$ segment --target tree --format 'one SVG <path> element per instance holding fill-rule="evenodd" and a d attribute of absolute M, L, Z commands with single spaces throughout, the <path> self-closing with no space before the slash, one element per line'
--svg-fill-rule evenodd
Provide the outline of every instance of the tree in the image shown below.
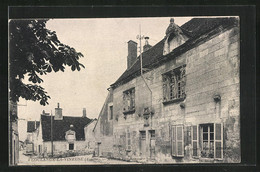
<path fill-rule="evenodd" d="M 39 85 L 43 81 L 39 75 L 45 75 L 51 72 L 56 72 L 60 71 L 64 72 L 66 66 L 70 66 L 72 71 L 76 70 L 80 71 L 81 67 L 85 68 L 83 64 L 79 63 L 78 59 L 84 56 L 79 52 L 78 52 L 73 48 L 60 42 L 57 37 L 55 31 L 51 31 L 46 28 L 46 24 L 47 20 L 10 20 L 9 25 L 9 56 L 9 66 L 10 96 L 10 100 L 14 102 L 18 102 L 20 97 L 21 97 L 27 100 L 40 101 L 40 104 L 45 106 L 47 104 L 50 97 L 47 93 L 44 88 Z M 24 83 L 25 76 L 28 76 L 29 84 Z"/>

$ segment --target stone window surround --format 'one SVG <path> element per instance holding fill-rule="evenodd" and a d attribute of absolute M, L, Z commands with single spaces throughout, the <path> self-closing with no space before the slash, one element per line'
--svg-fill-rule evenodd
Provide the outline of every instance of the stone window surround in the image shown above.
<path fill-rule="evenodd" d="M 180 94 L 182 94 L 183 95 L 178 95 L 178 98 L 169 98 L 165 100 L 165 94 L 167 94 L 166 96 L 168 97 L 170 94 L 170 92 L 168 91 L 165 93 L 166 89 L 165 91 L 165 82 L 163 79 L 163 102 L 161 102 L 165 105 L 178 102 L 184 101 L 186 97 L 185 91 L 186 79 L 184 77 L 186 77 L 186 75 L 184 72 L 184 75 L 181 79 L 178 80 L 177 83 L 177 84 L 182 81 L 180 81 L 183 77 L 184 78 L 184 82 L 185 82 L 183 87 L 185 88 L 180 88 L 180 89 L 184 89 L 184 92 Z M 185 73 L 186 64 L 176 67 L 175 68 L 161 74 L 163 78 L 167 75 L 172 75 L 169 73 L 176 72 L 180 73 L 180 69 L 184 69 L 184 71 Z M 167 89 L 169 89 L 169 85 L 166 85 Z M 178 87 L 178 90 L 176 91 L 180 91 Z"/>
<path fill-rule="evenodd" d="M 135 111 L 135 87 L 131 87 L 133 88 L 128 89 L 123 92 L 123 99 L 124 105 L 123 112 L 125 115 L 134 113 Z M 125 97 L 127 94 L 130 94 L 131 98 L 130 96 L 130 101 L 129 103 Z M 126 108 L 127 105 L 128 107 L 128 109 L 124 109 Z"/>

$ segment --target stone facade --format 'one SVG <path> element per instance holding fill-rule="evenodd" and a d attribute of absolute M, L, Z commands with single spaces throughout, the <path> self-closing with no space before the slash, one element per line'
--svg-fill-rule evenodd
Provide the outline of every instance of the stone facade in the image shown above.
<path fill-rule="evenodd" d="M 15 103 L 11 101 L 9 101 L 9 165 L 17 165 L 17 164 L 19 160 L 19 138 L 18 127 L 18 123 L 17 118 L 18 120 L 17 107 L 17 103 Z"/>
<path fill-rule="evenodd" d="M 233 162 L 237 163 L 240 162 L 240 106 L 239 51 L 239 26 L 233 26 L 215 33 L 198 41 L 194 47 L 175 57 L 170 60 L 159 65 L 148 72 L 114 88 L 112 93 L 113 101 L 113 113 L 115 117 L 110 123 L 104 122 L 107 118 L 106 111 L 99 121 L 101 128 L 112 127 L 113 139 L 113 151 L 108 147 L 105 151 L 110 152 L 111 157 L 128 160 L 148 159 L 160 162 Z M 178 68 L 185 68 L 185 96 L 172 101 L 165 102 L 164 98 L 164 86 L 163 75 Z M 134 88 L 134 111 L 125 114 L 124 108 L 124 91 Z M 112 144 L 110 139 L 107 143 L 104 139 L 100 145 Z"/>

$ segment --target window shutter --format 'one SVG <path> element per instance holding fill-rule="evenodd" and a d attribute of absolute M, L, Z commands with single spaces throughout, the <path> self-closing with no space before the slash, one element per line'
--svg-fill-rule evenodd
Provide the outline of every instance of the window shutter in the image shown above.
<path fill-rule="evenodd" d="M 131 150 L 131 135 L 129 129 L 127 129 L 126 132 L 126 150 Z"/>
<path fill-rule="evenodd" d="M 214 157 L 217 159 L 222 159 L 223 157 L 223 124 L 221 123 L 215 123 L 214 126 Z"/>
<path fill-rule="evenodd" d="M 177 126 L 176 129 L 176 133 L 177 149 L 177 156 L 179 156 L 183 157 L 184 155 L 184 141 L 183 141 L 184 139 L 183 126 Z"/>
<path fill-rule="evenodd" d="M 176 126 L 172 126 L 172 156 L 177 156 L 176 145 Z"/>
<path fill-rule="evenodd" d="M 198 132 L 199 134 L 198 129 L 199 127 L 197 125 L 193 125 L 195 126 L 192 126 L 191 132 L 192 140 L 191 138 L 192 148 L 192 156 L 197 157 L 198 155 L 198 137 L 199 139 L 198 135 L 199 136 Z"/>
<path fill-rule="evenodd" d="M 184 155 L 184 139 L 183 126 L 181 125 L 177 126 L 172 126 L 172 156 L 176 156 L 183 157 Z"/>

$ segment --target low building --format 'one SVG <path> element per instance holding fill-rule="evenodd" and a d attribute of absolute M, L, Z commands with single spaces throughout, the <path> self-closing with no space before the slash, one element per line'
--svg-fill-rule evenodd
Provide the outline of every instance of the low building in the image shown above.
<path fill-rule="evenodd" d="M 47 114 L 42 114 L 41 117 L 41 128 L 40 128 L 42 135 L 42 148 L 43 146 L 42 152 L 44 156 L 47 156 L 52 154 L 52 152 L 57 155 L 62 154 L 67 152 L 76 153 L 82 153 L 86 150 L 87 146 L 85 139 L 84 127 L 90 123 L 91 119 L 87 118 L 85 114 L 83 109 L 83 116 L 81 117 L 67 116 L 63 116 L 62 113 L 62 108 L 60 108 L 58 103 L 58 107 L 55 110 L 55 114 L 54 116 Z"/>
<path fill-rule="evenodd" d="M 239 70 L 240 56 L 239 51 L 240 43 L 239 36 L 240 32 L 238 18 L 232 17 L 228 18 L 194 18 L 181 26 L 177 26 L 172 18 L 163 39 L 154 46 L 150 46 L 147 40 L 142 55 L 142 71 L 141 73 L 140 56 L 137 58 L 137 43 L 133 41 L 128 41 L 127 69 L 110 88 L 109 95 L 100 114 L 96 128 L 96 135 L 99 139 L 99 154 L 127 160 L 145 159 L 159 162 L 236 162 L 240 162 L 241 157 L 240 148 L 240 85 Z"/>
<path fill-rule="evenodd" d="M 38 148 L 39 129 L 40 121 L 36 121 L 36 120 L 34 121 L 27 121 L 27 137 L 25 141 L 26 147 L 26 154 L 36 154 L 40 151 L 36 148 Z"/>

